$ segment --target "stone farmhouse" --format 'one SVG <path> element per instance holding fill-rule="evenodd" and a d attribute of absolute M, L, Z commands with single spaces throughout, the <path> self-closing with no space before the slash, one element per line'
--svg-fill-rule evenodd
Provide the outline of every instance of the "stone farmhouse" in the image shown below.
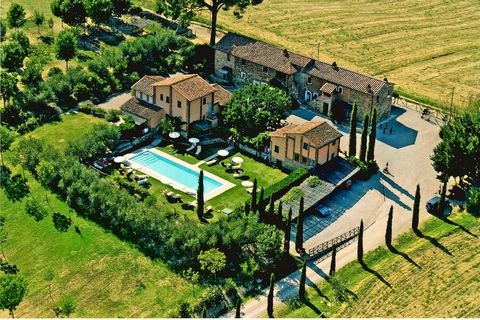
<path fill-rule="evenodd" d="M 391 109 L 393 89 L 393 84 L 386 79 L 381 80 L 342 68 L 335 63 L 329 64 L 282 49 L 267 43 L 234 33 L 228 33 L 214 46 L 215 52 L 215 76 L 225 82 L 240 86 L 252 83 L 268 83 L 274 86 L 282 88 L 300 102 L 326 115 L 331 113 L 340 112 L 343 117 L 348 117 L 351 107 L 355 102 L 358 108 L 357 120 L 361 120 L 364 114 L 368 114 L 376 107 L 379 118 L 389 115 Z"/>
<path fill-rule="evenodd" d="M 151 129 L 156 128 L 162 119 L 167 116 L 174 117 L 179 117 L 185 124 L 181 127 L 185 135 L 192 124 L 201 124 L 205 127 L 210 128 L 216 127 L 218 123 L 217 115 L 222 107 L 231 99 L 231 93 L 218 84 L 211 84 L 196 74 L 178 74 L 170 77 L 154 76 L 147 75 L 143 77 L 132 86 L 132 98 L 125 102 L 121 107 L 122 112 L 133 117 L 135 123 L 139 126 L 145 126 Z"/>
<path fill-rule="evenodd" d="M 341 133 L 324 121 L 313 121 L 300 125 L 294 124 L 290 124 L 271 133 L 271 140 L 270 144 L 271 156 L 285 168 L 292 169 L 301 166 L 312 168 L 319 166 L 331 161 L 337 157 L 339 153 Z"/>

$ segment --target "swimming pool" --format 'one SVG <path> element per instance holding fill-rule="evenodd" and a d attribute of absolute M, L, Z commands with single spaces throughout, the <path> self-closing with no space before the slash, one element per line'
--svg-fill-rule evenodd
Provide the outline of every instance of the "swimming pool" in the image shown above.
<path fill-rule="evenodd" d="M 180 189 L 178 185 L 183 186 L 191 192 L 196 192 L 198 186 L 199 170 L 195 170 L 186 166 L 189 164 L 184 165 L 177 159 L 169 159 L 167 155 L 164 156 L 156 152 L 147 150 L 128 158 L 129 161 L 149 170 L 144 170 L 148 175 L 150 170 L 151 171 L 174 182 L 173 187 Z M 210 195 L 217 194 L 224 185 L 224 183 L 220 182 L 220 178 L 214 179 L 211 174 L 205 173 L 203 181 L 204 183 L 204 194 L 206 197 Z M 152 174 L 153 178 L 159 178 Z M 138 169 L 142 172 L 142 167 Z M 165 179 L 160 179 L 161 181 Z"/>

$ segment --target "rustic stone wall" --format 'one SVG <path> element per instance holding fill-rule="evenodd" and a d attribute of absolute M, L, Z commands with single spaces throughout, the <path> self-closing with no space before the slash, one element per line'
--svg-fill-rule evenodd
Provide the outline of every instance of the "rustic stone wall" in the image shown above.
<path fill-rule="evenodd" d="M 230 56 L 230 61 L 228 61 L 228 54 L 224 52 L 216 50 L 215 51 L 215 64 L 214 68 L 216 76 L 223 78 L 223 74 L 220 73 L 220 68 L 221 70 L 224 66 L 229 67 L 233 70 L 235 66 L 235 61 L 233 56 Z"/>

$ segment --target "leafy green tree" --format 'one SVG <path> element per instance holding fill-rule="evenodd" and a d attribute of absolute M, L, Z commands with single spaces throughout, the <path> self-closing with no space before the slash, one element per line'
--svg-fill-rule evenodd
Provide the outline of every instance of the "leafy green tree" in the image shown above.
<path fill-rule="evenodd" d="M 2 76 L 0 78 L 0 94 L 2 98 L 4 103 L 4 107 L 8 105 L 10 101 L 10 99 L 16 95 L 19 91 L 18 87 L 17 86 L 17 77 L 16 73 L 2 72 Z"/>
<path fill-rule="evenodd" d="M 223 108 L 222 113 L 226 127 L 232 128 L 232 132 L 236 139 L 249 139 L 257 137 L 260 133 L 280 127 L 280 122 L 285 116 L 291 106 L 291 98 L 282 90 L 263 84 L 250 84 L 239 90 L 235 91 L 229 104 Z"/>
<path fill-rule="evenodd" d="M 53 220 L 54 226 L 58 231 L 63 232 L 67 232 L 72 223 L 72 219 L 60 213 L 57 212 L 53 214 Z"/>
<path fill-rule="evenodd" d="M 29 40 L 27 36 L 23 31 L 19 30 L 15 30 L 11 35 L 10 37 L 12 40 L 13 41 L 17 42 L 21 46 L 27 56 L 30 52 L 30 44 Z"/>
<path fill-rule="evenodd" d="M 5 193 L 7 197 L 9 200 L 14 202 L 19 201 L 29 194 L 30 190 L 27 183 L 27 180 L 19 174 L 14 174 L 11 178 L 7 180 L 7 182 L 4 186 Z"/>
<path fill-rule="evenodd" d="M 0 55 L 0 63 L 2 67 L 7 69 L 7 70 L 12 72 L 15 71 L 23 66 L 23 61 L 26 55 L 26 54 L 22 47 L 18 42 L 13 41 L 11 42 L 2 43 Z"/>
<path fill-rule="evenodd" d="M 24 9 L 20 4 L 16 3 L 12 3 L 9 8 L 9 9 L 7 13 L 7 21 L 10 28 L 20 28 L 24 26 L 26 22 L 26 14 Z"/>
<path fill-rule="evenodd" d="M 82 0 L 60 0 L 60 16 L 63 22 L 67 23 L 69 25 L 74 26 L 78 26 L 85 23 L 86 21 L 87 14 L 84 1 Z"/>
<path fill-rule="evenodd" d="M 128 13 L 128 12 L 132 5 L 131 0 L 112 0 L 113 9 L 113 13 L 118 17 L 120 17 L 124 14 Z"/>
<path fill-rule="evenodd" d="M 70 30 L 64 30 L 59 33 L 55 41 L 55 51 L 57 59 L 65 60 L 66 64 L 66 68 L 68 71 L 68 62 L 76 56 L 77 50 L 77 38 L 74 32 Z"/>
<path fill-rule="evenodd" d="M 349 147 L 349 156 L 355 156 L 356 154 L 356 130 L 357 112 L 357 108 L 356 103 L 354 103 L 352 109 L 350 121 L 350 126 Z"/>
<path fill-rule="evenodd" d="M 62 10 L 61 8 L 62 0 L 51 0 L 50 4 L 50 8 L 53 15 L 61 19 L 62 19 L 62 26 L 63 28 Z"/>
<path fill-rule="evenodd" d="M 108 22 L 112 16 L 113 12 L 113 5 L 112 0 L 86 0 L 85 4 L 86 8 L 87 15 L 91 18 L 94 23 L 98 25 Z"/>
<path fill-rule="evenodd" d="M 5 275 L 0 275 L 0 309 L 5 310 L 6 308 L 14 319 L 14 312 L 25 296 L 28 291 L 28 287 L 27 283 L 24 278 L 18 275 L 9 274 Z"/>
<path fill-rule="evenodd" d="M 282 234 L 275 226 L 263 224 L 263 228 L 256 230 L 255 229 L 256 239 L 254 246 L 253 246 L 256 258 L 260 265 L 266 269 L 273 268 L 281 256 L 282 250 Z"/>
<path fill-rule="evenodd" d="M 65 297 L 54 309 L 54 311 L 57 316 L 63 318 L 63 317 L 67 317 L 67 318 L 75 312 L 76 306 L 73 299 L 70 297 Z"/>
<path fill-rule="evenodd" d="M 0 125 L 0 153 L 1 161 L 3 166 L 5 165 L 4 162 L 3 153 L 8 150 L 15 139 L 16 138 L 16 134 L 12 131 L 8 129 L 3 125 Z M 0 85 L 4 86 L 3 85 L 3 80 Z M 2 81 L 4 76 L 2 74 Z"/>
<path fill-rule="evenodd" d="M 373 161 L 374 159 L 374 152 L 376 139 L 376 135 L 377 115 L 377 111 L 378 110 L 374 109 L 371 121 L 370 128 L 367 157 L 367 162 Z"/>
<path fill-rule="evenodd" d="M 5 21 L 6 20 L 0 19 L 0 42 L 3 42 L 5 39 L 6 32 L 7 30 L 7 25 Z"/>
<path fill-rule="evenodd" d="M 421 195 L 420 194 L 420 186 L 421 185 L 417 184 L 415 195 L 414 203 L 413 207 L 412 220 L 412 229 L 417 235 L 419 231 L 418 227 L 419 225 L 419 208 Z"/>
<path fill-rule="evenodd" d="M 478 215 L 480 214 L 480 188 L 476 187 L 472 187 L 469 191 L 467 195 L 467 201 L 465 206 L 468 211 L 473 214 Z"/>
<path fill-rule="evenodd" d="M 284 243 L 284 253 L 287 257 L 290 253 L 290 243 L 291 233 L 292 213 L 292 209 L 290 208 L 287 216 L 287 220 L 285 228 Z"/>
<path fill-rule="evenodd" d="M 192 291 L 194 298 L 195 296 L 195 286 L 198 284 L 199 280 L 199 274 L 196 270 L 195 272 L 191 267 L 185 271 L 185 275 L 188 280 L 192 283 Z"/>
<path fill-rule="evenodd" d="M 305 301 L 306 295 L 306 286 L 305 288 L 306 282 L 306 270 L 307 264 L 305 259 L 304 259 L 302 264 L 302 268 L 299 286 L 299 297 L 301 301 Z"/>
<path fill-rule="evenodd" d="M 273 307 L 274 289 L 275 277 L 273 273 L 271 273 L 270 278 L 270 284 L 267 302 L 267 313 L 269 318 L 274 318 L 273 313 Z"/>
<path fill-rule="evenodd" d="M 393 217 L 393 204 L 390 208 L 388 216 L 387 224 L 386 228 L 385 241 L 388 249 L 389 248 L 391 251 L 393 248 L 392 241 Z"/>
<path fill-rule="evenodd" d="M 360 153 L 359 157 L 360 161 L 365 162 L 366 155 L 367 149 L 367 138 L 368 134 L 369 118 L 368 114 L 366 114 L 363 121 L 363 129 L 361 137 L 361 142 Z"/>
<path fill-rule="evenodd" d="M 158 13 L 164 14 L 176 20 L 180 20 L 181 24 L 186 24 L 193 19 L 199 10 L 209 10 L 211 17 L 211 28 L 210 45 L 213 46 L 216 41 L 217 22 L 218 14 L 221 9 L 225 10 L 234 9 L 233 13 L 237 18 L 241 18 L 244 11 L 248 6 L 260 4 L 263 0 L 214 0 L 210 1 L 202 0 L 157 0 L 156 4 Z"/>
<path fill-rule="evenodd" d="M 44 12 L 37 11 L 39 10 L 34 10 L 33 20 L 35 24 L 37 27 L 37 31 L 40 37 L 41 35 L 40 31 L 40 27 L 45 21 L 45 17 L 43 13 Z"/>
<path fill-rule="evenodd" d="M 299 215 L 297 221 L 296 237 L 295 248 L 297 252 L 301 252 L 303 249 L 303 225 L 304 205 L 304 200 L 303 195 L 300 200 L 299 209 Z"/>
<path fill-rule="evenodd" d="M 197 215 L 198 219 L 202 222 L 204 221 L 204 184 L 203 177 L 204 175 L 203 170 L 201 170 L 199 176 L 197 192 Z"/>
<path fill-rule="evenodd" d="M 236 307 L 235 318 L 241 318 L 241 307 L 242 301 L 241 297 L 239 297 L 237 298 Z"/>
<path fill-rule="evenodd" d="M 38 202 L 33 198 L 28 198 L 26 202 L 25 203 L 25 209 L 26 213 L 34 218 L 36 222 L 43 220 L 48 214 L 48 210 L 44 207 Z"/>
<path fill-rule="evenodd" d="M 198 260 L 200 264 L 201 270 L 206 270 L 210 272 L 214 275 L 216 281 L 216 274 L 220 271 L 224 269 L 226 265 L 226 255 L 217 248 L 213 248 L 206 251 L 201 251 L 198 256 Z"/>
<path fill-rule="evenodd" d="M 438 175 L 438 179 L 443 182 L 446 176 L 449 177 L 459 178 L 461 183 L 466 175 L 474 185 L 480 183 L 480 139 L 478 135 L 480 131 L 480 98 L 472 103 L 472 105 L 441 128 L 440 133 L 441 141 L 435 148 L 431 158 L 433 166 Z"/>

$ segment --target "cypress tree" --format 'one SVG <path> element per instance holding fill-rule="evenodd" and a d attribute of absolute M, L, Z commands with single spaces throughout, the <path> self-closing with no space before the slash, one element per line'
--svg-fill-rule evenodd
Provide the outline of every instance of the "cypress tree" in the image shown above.
<path fill-rule="evenodd" d="M 246 203 L 244 206 L 245 217 L 246 216 L 248 216 L 250 211 L 250 204 Z"/>
<path fill-rule="evenodd" d="M 282 202 L 283 201 L 279 200 L 279 204 L 276 217 L 275 218 L 275 225 L 279 228 L 283 228 L 283 207 Z"/>
<path fill-rule="evenodd" d="M 268 214 L 268 219 L 267 219 L 269 223 L 275 223 L 275 212 L 274 199 L 272 194 L 270 197 L 269 211 Z"/>
<path fill-rule="evenodd" d="M 369 118 L 368 114 L 366 114 L 363 121 L 363 129 L 361 137 L 361 142 L 359 159 L 363 162 L 365 162 L 366 153 L 367 149 L 367 140 L 368 132 Z"/>
<path fill-rule="evenodd" d="M 304 206 L 304 202 L 303 195 L 300 200 L 299 209 L 299 214 L 297 222 L 296 237 L 295 248 L 297 252 L 299 252 L 303 250 L 303 217 L 304 211 L 303 213 Z"/>
<path fill-rule="evenodd" d="M 199 176 L 197 192 L 197 215 L 200 221 L 204 221 L 203 214 L 204 216 L 204 186 L 203 177 L 204 175 L 203 170 L 201 170 Z"/>
<path fill-rule="evenodd" d="M 259 214 L 260 219 L 261 221 L 265 221 L 265 212 L 266 206 L 264 198 L 264 190 L 265 189 L 261 188 L 260 195 L 258 201 L 257 207 Z"/>
<path fill-rule="evenodd" d="M 361 263 L 363 263 L 363 237 L 364 227 L 363 220 L 361 220 L 360 225 L 358 237 L 357 256 L 358 261 Z"/>
<path fill-rule="evenodd" d="M 330 266 L 329 275 L 332 276 L 335 274 L 336 270 L 336 257 L 337 247 L 335 246 L 334 245 L 331 258 L 331 262 Z"/>
<path fill-rule="evenodd" d="M 290 247 L 290 243 L 291 225 L 292 214 L 292 210 L 290 207 L 288 214 L 287 221 L 285 229 L 284 246 L 284 252 L 287 256 L 289 255 Z"/>
<path fill-rule="evenodd" d="M 419 208 L 421 195 L 420 194 L 420 186 L 421 185 L 417 184 L 414 202 L 413 208 L 412 223 L 412 230 L 416 233 L 418 233 L 419 229 L 418 230 L 419 220 Z"/>
<path fill-rule="evenodd" d="M 238 297 L 236 305 L 236 311 L 235 318 L 241 318 L 241 305 L 242 301 L 241 297 Z"/>
<path fill-rule="evenodd" d="M 447 188 L 448 176 L 446 176 L 442 187 L 440 200 L 438 204 L 438 215 L 443 216 L 443 212 L 445 208 L 445 204 L 446 194 Z"/>
<path fill-rule="evenodd" d="M 273 305 L 274 287 L 274 275 L 275 274 L 271 273 L 270 280 L 270 286 L 268 295 L 267 306 L 267 313 L 269 318 L 273 318 Z"/>
<path fill-rule="evenodd" d="M 387 247 L 391 250 L 393 248 L 392 243 L 392 237 L 393 219 L 393 204 L 390 208 L 387 222 L 385 238 L 386 243 Z"/>
<path fill-rule="evenodd" d="M 202 318 L 208 318 L 207 310 L 205 306 L 204 305 L 202 312 Z"/>
<path fill-rule="evenodd" d="M 252 196 L 251 201 L 251 209 L 253 213 L 256 213 L 257 211 L 257 180 L 255 177 L 253 184 Z"/>
<path fill-rule="evenodd" d="M 367 156 L 367 161 L 373 161 L 374 159 L 374 153 L 376 138 L 376 134 L 377 114 L 377 110 L 375 109 L 374 108 L 370 126 L 370 131 Z"/>
<path fill-rule="evenodd" d="M 305 287 L 306 281 L 306 260 L 303 260 L 301 275 L 299 287 L 299 297 L 303 302 L 305 299 L 305 295 L 306 291 Z"/>
<path fill-rule="evenodd" d="M 356 154 L 356 130 L 357 112 L 357 108 L 356 103 L 354 103 L 352 109 L 352 111 L 350 121 L 350 126 L 349 147 L 349 156 L 355 156 Z"/>

